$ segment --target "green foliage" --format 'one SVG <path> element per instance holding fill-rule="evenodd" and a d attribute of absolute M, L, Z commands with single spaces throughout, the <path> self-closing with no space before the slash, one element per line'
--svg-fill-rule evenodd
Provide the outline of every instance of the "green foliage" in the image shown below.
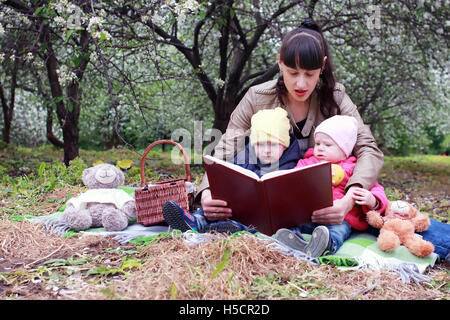
<path fill-rule="evenodd" d="M 112 276 L 119 274 L 123 275 L 128 276 L 128 272 L 134 269 L 138 269 L 138 270 L 142 269 L 142 261 L 133 257 L 126 257 L 122 262 L 119 267 L 110 267 L 102 265 L 89 270 L 86 275 L 98 275 L 107 277 Z"/>
<path fill-rule="evenodd" d="M 90 261 L 90 258 L 85 257 L 77 259 L 78 255 L 74 255 L 66 259 L 52 259 L 48 260 L 43 263 L 46 266 L 50 267 L 69 266 L 73 266 L 82 265 Z"/>
<path fill-rule="evenodd" d="M 81 178 L 83 170 L 88 167 L 83 160 L 79 157 L 71 161 L 69 166 L 67 168 L 62 162 L 54 162 L 50 164 L 41 162 L 37 170 L 37 175 L 33 175 L 29 176 L 39 181 L 41 187 L 47 192 L 54 190 L 57 187 L 61 188 L 66 185 L 71 185 L 73 186 L 82 184 Z"/>
<path fill-rule="evenodd" d="M 450 134 L 447 134 L 441 144 L 441 147 L 443 151 L 446 155 L 450 155 Z"/>
<path fill-rule="evenodd" d="M 125 160 L 121 160 L 117 161 L 117 162 L 116 166 L 120 169 L 126 170 L 130 169 L 133 163 L 133 161 L 128 159 L 123 159 Z"/>
<path fill-rule="evenodd" d="M 170 239 L 174 237 L 178 237 L 182 235 L 181 231 L 179 230 L 175 230 L 172 232 L 162 232 L 158 234 L 149 236 L 143 236 L 137 237 L 130 241 L 130 243 L 135 245 L 139 247 L 150 245 L 150 244 L 157 243 L 165 239 Z"/>
<path fill-rule="evenodd" d="M 320 295 L 329 294 L 331 290 L 326 284 L 321 282 L 320 278 L 315 277 L 314 275 L 318 270 L 311 271 L 290 279 L 285 278 L 280 274 L 274 274 L 270 273 L 265 276 L 259 276 L 255 278 L 251 285 L 251 294 L 257 299 L 262 299 L 273 298 L 273 297 L 289 299 L 298 298 L 309 298 Z"/>
<path fill-rule="evenodd" d="M 214 278 L 218 276 L 220 272 L 222 272 L 229 262 L 229 257 L 231 253 L 231 252 L 230 248 L 225 248 L 223 255 L 220 262 L 218 263 L 216 267 L 213 271 L 211 277 L 212 278 Z"/>

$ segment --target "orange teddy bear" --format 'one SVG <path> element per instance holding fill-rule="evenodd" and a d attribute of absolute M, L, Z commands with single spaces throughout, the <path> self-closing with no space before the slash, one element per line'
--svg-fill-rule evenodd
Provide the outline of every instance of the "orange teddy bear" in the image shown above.
<path fill-rule="evenodd" d="M 434 246 L 431 242 L 423 240 L 420 236 L 414 233 L 424 231 L 428 229 L 430 222 L 428 215 L 420 213 L 410 204 L 404 201 L 389 201 L 383 217 L 376 211 L 368 211 L 367 216 L 369 225 L 380 229 L 380 233 L 377 240 L 378 245 L 381 250 L 389 252 L 392 251 L 402 244 L 409 249 L 411 253 L 419 257 L 426 257 L 434 251 Z"/>

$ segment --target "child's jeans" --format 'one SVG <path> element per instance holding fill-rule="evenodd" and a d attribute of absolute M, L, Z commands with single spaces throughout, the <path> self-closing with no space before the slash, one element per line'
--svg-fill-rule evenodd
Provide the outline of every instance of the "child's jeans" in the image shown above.
<path fill-rule="evenodd" d="M 422 235 L 423 239 L 429 241 L 433 244 L 435 248 L 434 252 L 439 255 L 440 259 L 444 260 L 449 257 L 450 251 L 450 226 L 448 223 L 444 223 L 436 220 L 432 218 L 429 219 L 431 223 L 427 230 L 418 234 Z"/>
<path fill-rule="evenodd" d="M 326 225 L 330 233 L 330 240 L 328 246 L 326 250 L 327 254 L 334 254 L 342 246 L 343 242 L 349 238 L 351 234 L 352 229 L 349 223 L 344 220 L 342 224 L 334 225 Z M 298 234 L 299 233 L 304 233 L 311 234 L 315 228 L 321 224 L 311 222 L 311 223 L 306 224 L 296 227 L 290 229 Z"/>

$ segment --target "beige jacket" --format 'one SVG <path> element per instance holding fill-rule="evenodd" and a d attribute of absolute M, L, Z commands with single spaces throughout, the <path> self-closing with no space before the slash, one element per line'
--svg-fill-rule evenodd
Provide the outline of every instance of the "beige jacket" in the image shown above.
<path fill-rule="evenodd" d="M 245 147 L 245 137 L 249 135 L 251 120 L 252 115 L 262 109 L 272 109 L 278 107 L 286 108 L 279 102 L 275 88 L 277 80 L 272 80 L 250 88 L 231 115 L 227 129 L 217 144 L 214 149 L 214 156 L 232 162 L 235 155 Z M 357 141 L 353 150 L 353 154 L 357 159 L 357 163 L 353 174 L 347 183 L 346 190 L 352 185 L 358 184 L 369 190 L 375 183 L 383 165 L 383 154 L 379 149 L 369 127 L 364 124 L 356 107 L 345 92 L 345 87 L 341 84 L 337 83 L 335 89 L 335 100 L 339 106 L 342 115 L 347 115 L 355 117 L 359 123 L 358 130 Z M 325 118 L 320 111 L 317 94 L 315 91 L 311 96 L 311 102 L 306 122 L 302 131 L 303 136 L 309 136 L 308 147 L 314 147 L 314 139 L 313 134 L 315 127 L 321 123 Z M 197 191 L 196 197 L 205 189 L 210 187 L 206 173 Z M 287 110 L 291 121 L 291 127 L 296 125 L 290 110 Z"/>

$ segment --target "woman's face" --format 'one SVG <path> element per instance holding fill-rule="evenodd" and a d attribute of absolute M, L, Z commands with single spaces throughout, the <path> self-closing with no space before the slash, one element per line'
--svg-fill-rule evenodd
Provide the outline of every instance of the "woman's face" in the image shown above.
<path fill-rule="evenodd" d="M 322 68 L 312 70 L 302 69 L 300 68 L 294 69 L 285 65 L 279 58 L 278 60 L 279 66 L 281 73 L 282 71 L 285 86 L 289 94 L 288 98 L 291 103 L 299 102 L 303 102 L 307 101 L 311 94 L 314 90 L 318 81 Z M 325 64 L 326 58 L 325 56 L 324 62 Z"/>

